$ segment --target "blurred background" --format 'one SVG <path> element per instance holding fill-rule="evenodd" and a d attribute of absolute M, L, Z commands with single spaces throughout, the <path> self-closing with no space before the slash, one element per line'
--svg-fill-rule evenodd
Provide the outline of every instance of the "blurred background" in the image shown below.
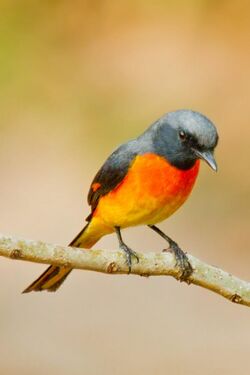
<path fill-rule="evenodd" d="M 161 1 L 155 2 L 137 0 L 120 2 L 99 0 L 85 1 L 8 1 L 0 0 L 0 172 L 1 233 L 36 239 L 67 245 L 82 227 L 89 212 L 86 197 L 91 180 L 106 157 L 117 145 L 136 136 L 165 112 L 181 108 L 190 108 L 203 112 L 217 124 L 220 140 L 216 154 L 220 171 L 215 175 L 204 163 L 192 196 L 179 212 L 160 226 L 185 249 L 201 259 L 231 272 L 244 279 L 250 279 L 249 223 L 250 217 L 249 124 L 250 71 L 249 26 L 250 6 L 248 1 L 219 0 Z M 57 294 L 48 293 L 21 295 L 21 291 L 44 270 L 46 266 L 1 258 L 0 374 L 86 374 L 90 375 L 123 374 L 227 374 L 249 374 L 250 312 L 248 308 L 231 304 L 217 295 L 197 287 L 178 283 L 172 278 L 148 278 L 103 275 L 92 272 L 75 271 Z M 135 228 L 124 231 L 124 237 L 134 250 L 160 251 L 166 244 L 147 228 Z M 100 248 L 118 248 L 115 236 L 108 236 L 96 245 Z"/>

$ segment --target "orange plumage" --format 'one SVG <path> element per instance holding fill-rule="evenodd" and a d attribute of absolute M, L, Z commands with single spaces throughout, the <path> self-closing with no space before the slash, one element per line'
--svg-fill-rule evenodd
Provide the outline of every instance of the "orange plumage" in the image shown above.
<path fill-rule="evenodd" d="M 154 224 L 165 219 L 178 209 L 184 203 L 191 191 L 197 176 L 200 163 L 198 159 L 190 170 L 181 170 L 169 164 L 164 158 L 150 153 L 137 156 L 133 162 L 126 176 L 120 184 L 113 190 L 101 198 L 95 211 L 93 217 L 99 219 L 108 227 L 118 226 L 122 228 L 144 224 Z"/>
<path fill-rule="evenodd" d="M 97 182 L 98 183 L 93 183 L 91 186 L 92 189 L 94 193 L 95 192 L 101 187 L 101 184 Z"/>

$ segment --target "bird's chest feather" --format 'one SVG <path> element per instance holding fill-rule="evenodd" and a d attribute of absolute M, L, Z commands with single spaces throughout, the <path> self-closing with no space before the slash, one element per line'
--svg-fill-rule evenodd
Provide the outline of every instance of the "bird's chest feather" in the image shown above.
<path fill-rule="evenodd" d="M 191 191 L 198 173 L 199 167 L 199 161 L 190 169 L 186 171 L 177 169 L 169 164 L 164 158 L 154 154 L 144 154 L 136 157 L 131 166 L 126 176 L 123 180 L 112 192 L 108 193 L 100 203 L 98 212 L 102 211 L 102 216 L 109 221 L 113 218 L 121 226 L 127 226 L 145 223 L 152 224 L 163 220 L 179 208 L 181 204 L 185 201 Z"/>
<path fill-rule="evenodd" d="M 136 198 L 141 200 L 148 199 L 158 200 L 162 203 L 170 201 L 174 201 L 176 197 L 180 196 L 184 197 L 190 193 L 197 176 L 199 168 L 199 160 L 190 170 L 181 170 L 169 164 L 163 157 L 153 154 L 144 154 L 146 155 L 137 156 L 130 169 L 126 177 L 116 191 L 123 190 L 128 196 L 136 196 Z"/>

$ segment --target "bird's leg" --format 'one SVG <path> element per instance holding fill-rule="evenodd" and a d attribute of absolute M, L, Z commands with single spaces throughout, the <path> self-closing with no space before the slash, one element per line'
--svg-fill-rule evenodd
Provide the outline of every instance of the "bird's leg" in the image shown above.
<path fill-rule="evenodd" d="M 136 259 L 138 264 L 139 260 L 139 259 L 138 255 L 125 244 L 122 239 L 120 227 L 115 226 L 115 231 L 116 233 L 118 238 L 119 244 L 120 249 L 121 249 L 125 252 L 126 258 L 126 262 L 128 266 L 129 270 L 129 274 L 131 271 L 132 261 L 132 257 L 133 255 Z"/>
<path fill-rule="evenodd" d="M 175 241 L 174 241 L 157 227 L 154 225 L 147 225 L 151 228 L 169 243 L 169 248 L 162 251 L 169 251 L 173 253 L 176 259 L 176 263 L 179 268 L 180 268 L 181 272 L 180 281 L 184 281 L 192 274 L 193 270 L 188 260 L 187 256 Z"/>

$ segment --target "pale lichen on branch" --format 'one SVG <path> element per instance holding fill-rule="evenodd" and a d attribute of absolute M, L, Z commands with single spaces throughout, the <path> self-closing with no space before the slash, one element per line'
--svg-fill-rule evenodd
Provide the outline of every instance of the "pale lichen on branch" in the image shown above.
<path fill-rule="evenodd" d="M 86 250 L 82 249 L 49 244 L 41 241 L 26 240 L 0 234 L 0 255 L 9 258 L 17 260 L 22 260 L 39 263 L 50 264 L 61 266 L 94 271 L 110 274 L 128 274 L 128 269 L 125 260 L 123 252 L 119 251 L 99 250 Z M 203 287 L 220 295 L 235 303 L 250 306 L 250 283 L 242 280 L 214 266 L 209 265 L 190 255 L 187 255 L 194 272 L 187 279 L 187 284 L 194 284 Z M 134 263 L 132 269 L 131 274 L 143 276 L 172 276 L 179 280 L 180 275 L 180 271 L 176 265 L 174 256 L 170 252 L 156 253 L 151 252 L 147 253 L 137 253 L 139 257 L 139 262 Z"/>

